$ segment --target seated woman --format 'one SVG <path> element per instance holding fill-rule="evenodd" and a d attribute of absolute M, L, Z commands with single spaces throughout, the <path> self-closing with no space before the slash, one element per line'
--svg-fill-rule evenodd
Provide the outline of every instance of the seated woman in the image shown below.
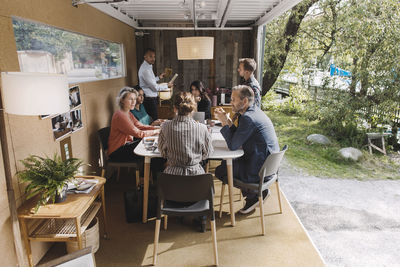
<path fill-rule="evenodd" d="M 200 112 L 205 112 L 205 119 L 210 120 L 211 118 L 211 102 L 207 94 L 201 81 L 197 80 L 191 83 L 190 89 L 197 103 L 197 111 Z"/>
<path fill-rule="evenodd" d="M 167 159 L 167 167 L 163 172 L 178 175 L 192 175 L 205 174 L 204 170 L 200 163 L 207 158 L 213 151 L 211 136 L 206 125 L 194 121 L 191 116 L 192 112 L 196 110 L 196 103 L 192 94 L 187 92 L 182 92 L 175 95 L 173 101 L 174 111 L 177 115 L 173 120 L 165 122 L 161 127 L 161 131 L 159 136 L 158 145 L 159 150 L 162 156 Z"/>
<path fill-rule="evenodd" d="M 131 110 L 131 112 L 137 120 L 141 123 L 145 125 L 159 126 L 164 120 L 159 119 L 155 121 L 148 115 L 143 104 L 144 100 L 144 93 L 143 89 L 138 86 L 134 88 L 137 90 L 138 94 L 137 96 L 135 108 Z"/>
<path fill-rule="evenodd" d="M 108 155 L 112 161 L 123 162 L 130 162 L 142 158 L 133 152 L 138 142 L 134 142 L 133 137 L 141 139 L 147 136 L 157 135 L 160 131 L 160 130 L 153 126 L 144 125 L 135 118 L 130 111 L 135 107 L 137 95 L 139 94 L 133 88 L 125 87 L 120 90 L 117 100 L 120 109 L 115 112 L 112 118 L 110 134 L 108 142 Z"/>

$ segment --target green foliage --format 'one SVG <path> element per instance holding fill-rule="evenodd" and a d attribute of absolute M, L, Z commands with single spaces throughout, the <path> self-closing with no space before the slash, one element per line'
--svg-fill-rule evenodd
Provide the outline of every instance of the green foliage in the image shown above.
<path fill-rule="evenodd" d="M 292 115 L 288 115 L 281 112 L 272 112 L 267 112 L 274 125 L 281 146 L 285 144 L 289 145 L 290 149 L 286 152 L 285 156 L 294 168 L 300 168 L 304 170 L 308 173 L 320 177 L 345 178 L 368 179 L 400 179 L 400 172 L 399 174 L 400 165 L 390 158 L 379 153 L 371 155 L 363 149 L 363 159 L 357 162 L 342 159 L 337 152 L 341 148 L 347 146 L 344 140 L 337 140 L 331 137 L 332 144 L 327 146 L 308 143 L 306 139 L 308 135 L 315 133 L 325 134 L 318 121 L 308 120 L 303 117 Z"/>
<path fill-rule="evenodd" d="M 71 158 L 64 161 L 56 153 L 53 158 L 43 157 L 32 155 L 21 161 L 25 168 L 26 169 L 18 173 L 19 178 L 24 182 L 30 182 L 25 190 L 27 194 L 27 199 L 28 199 L 40 193 L 41 195 L 36 207 L 36 210 L 42 205 L 46 204 L 49 199 L 54 203 L 56 193 L 60 193 L 67 181 L 74 177 L 79 169 L 83 164 L 83 162 L 76 158 Z"/>
<path fill-rule="evenodd" d="M 307 105 L 299 105 L 302 101 L 291 98 L 277 109 L 289 114 L 301 114 L 312 120 L 316 119 L 320 121 L 319 125 L 324 128 L 327 133 L 348 144 L 360 147 L 365 141 L 364 136 L 365 129 L 361 125 L 370 125 L 374 127 L 380 124 L 390 124 L 392 128 L 400 126 L 398 113 L 400 100 L 400 67 L 399 63 L 400 53 L 400 3 L 396 0 L 320 0 L 311 9 L 302 23 L 285 61 L 285 65 L 280 73 L 290 73 L 298 76 L 303 74 L 302 85 L 306 89 L 312 79 L 312 73 L 326 73 L 331 63 L 343 69 L 351 71 L 352 75 L 348 89 L 340 88 L 334 84 L 328 84 L 318 90 L 313 101 L 308 101 Z M 274 42 L 282 37 L 289 14 L 285 14 L 266 26 L 267 35 L 265 46 L 266 55 L 264 64 L 266 69 L 271 66 L 269 59 L 272 55 L 281 53 L 281 47 Z"/>

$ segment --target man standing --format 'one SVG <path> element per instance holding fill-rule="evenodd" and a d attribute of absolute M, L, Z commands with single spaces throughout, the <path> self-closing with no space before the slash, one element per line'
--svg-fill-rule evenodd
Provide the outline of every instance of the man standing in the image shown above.
<path fill-rule="evenodd" d="M 158 105 L 159 101 L 158 96 L 158 91 L 166 90 L 174 85 L 170 84 L 157 84 L 157 80 L 158 81 L 164 77 L 165 73 L 163 73 L 157 77 L 154 74 L 153 69 L 153 65 L 155 62 L 155 50 L 148 48 L 145 52 L 144 56 L 144 60 L 140 67 L 138 74 L 139 78 L 139 84 L 145 93 L 144 106 L 148 114 L 152 117 L 153 121 L 158 120 Z"/>
<path fill-rule="evenodd" d="M 237 128 L 233 123 L 222 108 L 215 109 L 215 115 L 221 122 L 223 127 L 221 132 L 230 150 L 236 150 L 242 147 L 245 155 L 233 161 L 233 176 L 238 179 L 246 183 L 258 183 L 260 178 L 258 174 L 264 162 L 269 154 L 280 151 L 278 142 L 274 127 L 269 117 L 254 104 L 254 92 L 249 86 L 243 85 L 233 87 L 232 91 L 231 102 L 233 111 L 240 114 Z M 242 193 L 246 198 L 246 204 L 240 211 L 243 215 L 253 211 L 258 204 L 257 192 L 242 189 Z M 226 163 L 224 160 L 221 165 L 217 167 L 215 173 L 216 177 L 227 184 L 227 170 Z M 267 199 L 269 193 L 267 188 L 263 193 L 263 201 Z"/>
<path fill-rule="evenodd" d="M 255 78 L 253 74 L 256 69 L 256 63 L 254 59 L 250 58 L 243 58 L 239 60 L 239 64 L 238 71 L 242 79 L 240 84 L 249 86 L 253 91 L 254 93 L 254 101 L 256 106 L 260 108 L 261 108 L 261 90 L 260 86 L 258 82 Z"/>

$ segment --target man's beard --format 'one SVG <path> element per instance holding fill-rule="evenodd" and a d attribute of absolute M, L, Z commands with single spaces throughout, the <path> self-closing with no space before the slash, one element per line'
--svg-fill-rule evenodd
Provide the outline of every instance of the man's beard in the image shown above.
<path fill-rule="evenodd" d="M 244 109 L 244 105 L 245 107 L 244 103 L 241 103 L 237 105 L 237 108 L 236 106 L 232 106 L 232 110 L 236 113 L 239 113 L 243 111 Z"/>

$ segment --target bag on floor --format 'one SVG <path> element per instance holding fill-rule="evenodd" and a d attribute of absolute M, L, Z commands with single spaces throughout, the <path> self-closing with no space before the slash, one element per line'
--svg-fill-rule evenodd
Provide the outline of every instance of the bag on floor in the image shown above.
<path fill-rule="evenodd" d="M 124 192 L 125 215 L 127 223 L 134 223 L 142 221 L 143 197 L 143 186 L 140 186 L 135 190 Z M 148 209 L 148 218 L 155 217 L 157 210 L 157 199 L 156 188 L 153 186 L 149 186 Z"/>

